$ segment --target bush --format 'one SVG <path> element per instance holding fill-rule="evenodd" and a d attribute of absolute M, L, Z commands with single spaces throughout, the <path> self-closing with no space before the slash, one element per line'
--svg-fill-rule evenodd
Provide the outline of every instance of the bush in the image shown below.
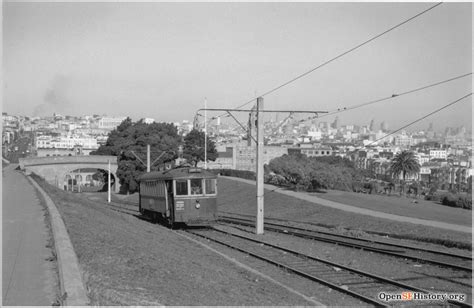
<path fill-rule="evenodd" d="M 426 195 L 425 195 L 424 199 L 428 201 L 430 201 L 439 202 L 440 200 L 440 196 L 436 194 L 428 194 Z"/>
<path fill-rule="evenodd" d="M 288 183 L 284 177 L 280 175 L 274 174 L 265 174 L 264 181 L 266 183 L 278 186 L 288 186 Z"/>
<path fill-rule="evenodd" d="M 468 195 L 466 196 L 459 196 L 457 202 L 457 206 L 465 209 L 472 210 L 472 195 Z"/>
<path fill-rule="evenodd" d="M 453 207 L 457 207 L 457 200 L 455 196 L 451 193 L 447 193 L 442 197 L 441 202 L 444 205 Z"/>
<path fill-rule="evenodd" d="M 210 171 L 214 172 L 215 174 L 219 174 L 224 176 L 228 176 L 246 179 L 251 180 L 256 180 L 256 173 L 252 171 L 243 170 L 225 169 L 215 169 Z"/>
<path fill-rule="evenodd" d="M 348 160 L 337 157 L 314 157 L 310 158 L 303 155 L 284 155 L 281 157 L 275 158 L 271 160 L 267 167 L 267 171 L 280 176 L 280 182 L 284 182 L 288 185 L 293 187 L 298 190 L 317 191 L 321 189 L 332 189 L 348 191 L 354 190 L 354 181 L 360 180 L 363 176 L 359 171 L 354 168 L 353 163 Z M 285 181 L 281 181 L 282 177 Z"/>
<path fill-rule="evenodd" d="M 438 201 L 442 204 L 447 206 L 461 208 L 465 209 L 472 210 L 472 195 L 459 194 L 455 194 L 448 192 L 449 193 L 445 193 L 438 195 L 429 195 L 425 196 L 425 200 Z"/>

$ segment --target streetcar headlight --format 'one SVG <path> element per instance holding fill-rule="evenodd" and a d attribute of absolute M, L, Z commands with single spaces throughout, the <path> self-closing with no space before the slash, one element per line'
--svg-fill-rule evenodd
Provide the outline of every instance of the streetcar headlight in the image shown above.
<path fill-rule="evenodd" d="M 196 201 L 196 204 L 195 206 L 198 210 L 200 208 L 200 204 L 199 201 Z"/>

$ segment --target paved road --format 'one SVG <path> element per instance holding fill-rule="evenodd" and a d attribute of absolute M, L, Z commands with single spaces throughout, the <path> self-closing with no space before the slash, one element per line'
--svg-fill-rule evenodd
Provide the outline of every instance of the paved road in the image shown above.
<path fill-rule="evenodd" d="M 297 192 L 286 190 L 279 190 L 276 186 L 265 184 L 265 188 L 268 189 L 273 190 L 278 193 L 294 197 L 320 205 L 354 213 L 392 220 L 394 221 L 405 222 L 439 228 L 468 233 L 472 233 L 472 226 L 463 226 L 455 224 L 438 221 L 398 215 L 383 212 L 383 208 L 379 211 L 373 210 L 345 204 L 328 200 L 302 192 Z M 250 184 L 255 185 L 255 181 L 252 181 L 244 179 L 229 177 L 226 178 Z M 449 214 L 450 208 L 446 207 L 447 216 Z M 471 215 L 471 211 L 465 214 Z"/>
<path fill-rule="evenodd" d="M 3 206 L 2 227 L 2 267 L 2 285 L 3 305 L 34 305 L 49 306 L 55 301 L 58 287 L 57 282 L 57 275 L 53 267 L 54 262 L 44 260 L 52 256 L 52 250 L 45 247 L 48 239 L 48 232 L 44 220 L 43 211 L 34 189 L 26 178 L 20 173 L 14 170 L 15 164 L 3 168 L 2 179 L 2 202 Z"/>

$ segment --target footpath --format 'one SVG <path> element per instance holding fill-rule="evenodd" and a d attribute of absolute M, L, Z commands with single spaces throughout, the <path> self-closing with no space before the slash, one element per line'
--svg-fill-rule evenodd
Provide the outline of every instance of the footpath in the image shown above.
<path fill-rule="evenodd" d="M 303 192 L 298 192 L 280 189 L 280 188 L 269 184 L 265 184 L 265 189 L 271 190 L 275 192 L 317 204 L 322 206 L 329 207 L 349 212 L 396 221 L 422 225 L 466 233 L 472 233 L 472 227 L 468 226 L 465 226 L 438 221 L 417 218 L 387 213 L 382 211 L 378 211 L 332 201 L 325 199 Z M 225 178 L 253 185 L 255 185 L 255 181 L 232 177 L 225 177 Z M 471 215 L 470 211 L 468 215 Z"/>
<path fill-rule="evenodd" d="M 33 305 L 50 306 L 55 300 L 58 293 L 56 273 L 53 262 L 46 260 L 52 257 L 52 249 L 45 247 L 48 243 L 49 232 L 44 220 L 44 212 L 33 188 L 25 177 L 14 169 L 14 164 L 4 168 L 2 174 L 2 206 L 3 210 L 2 221 L 2 291 L 3 305 Z"/>
<path fill-rule="evenodd" d="M 36 183 L 14 169 L 17 165 L 10 165 L 3 168 L 2 177 L 2 202 L 3 206 L 2 227 L 2 238 L 3 242 L 2 253 L 2 297 L 4 306 L 50 306 L 54 303 L 60 303 L 64 305 L 88 305 L 88 300 L 78 265 L 76 256 L 63 222 L 54 204 Z M 37 196 L 34 186 L 39 190 L 46 202 L 54 238 L 54 246 L 48 249 L 50 234 L 44 216 L 44 210 Z M 53 261 L 53 253 L 57 261 L 57 270 Z"/>

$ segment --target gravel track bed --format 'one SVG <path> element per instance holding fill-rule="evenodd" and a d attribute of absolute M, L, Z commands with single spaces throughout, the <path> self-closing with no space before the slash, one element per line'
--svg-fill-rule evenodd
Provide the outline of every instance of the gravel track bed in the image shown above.
<path fill-rule="evenodd" d="M 326 260 L 388 278 L 431 291 L 456 292 L 460 292 L 468 294 L 468 302 L 472 302 L 472 276 L 463 271 L 451 270 L 434 265 L 417 263 L 410 260 L 392 257 L 358 249 L 305 239 L 283 234 L 266 231 L 264 237 L 255 235 L 253 228 L 241 226 L 236 227 L 220 224 L 218 228 L 255 239 L 267 241 L 272 244 L 281 246 L 312 256 Z"/>
<path fill-rule="evenodd" d="M 265 219 L 265 230 L 273 232 L 278 232 L 296 236 L 293 232 L 304 234 L 317 237 L 311 240 L 319 241 L 317 238 L 321 238 L 320 242 L 325 242 L 325 239 L 330 240 L 341 241 L 338 245 L 345 246 L 345 242 L 349 245 L 353 244 L 358 245 L 367 246 L 366 250 L 378 249 L 391 251 L 410 260 L 411 257 L 462 266 L 471 269 L 472 264 L 472 260 L 471 256 L 461 252 L 458 257 L 450 251 L 430 250 L 423 251 L 421 245 L 401 245 L 401 242 L 395 243 L 381 240 L 373 237 L 369 239 L 365 236 L 356 236 L 344 235 L 339 233 L 320 230 L 310 227 L 299 227 L 282 221 L 280 222 L 273 220 Z M 235 216 L 221 216 L 220 222 L 237 226 L 240 225 L 254 228 L 254 222 L 251 217 Z M 444 251 L 451 255 L 443 255 Z M 462 259 L 463 256 L 469 259 Z M 391 246 L 393 244 L 398 246 Z M 423 262 L 422 260 L 417 262 Z"/>
<path fill-rule="evenodd" d="M 348 306 L 352 307 L 359 306 L 367 306 L 367 302 L 363 302 L 344 293 L 332 289 L 320 283 L 310 281 L 286 270 L 253 257 L 247 254 L 217 243 L 207 240 L 195 235 L 188 234 L 197 240 L 203 242 L 242 263 L 257 270 L 262 273 L 283 284 L 289 286 L 308 297 L 313 298 L 325 305 L 338 306 Z"/>

